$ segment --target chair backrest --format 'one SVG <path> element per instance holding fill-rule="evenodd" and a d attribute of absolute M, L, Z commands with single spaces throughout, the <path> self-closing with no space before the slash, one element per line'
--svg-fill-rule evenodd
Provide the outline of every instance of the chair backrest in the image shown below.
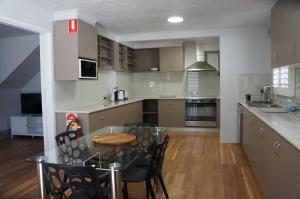
<path fill-rule="evenodd" d="M 90 167 L 72 167 L 64 165 L 58 164 L 54 164 L 44 163 L 43 168 L 44 168 L 43 172 L 45 180 L 46 187 L 50 195 L 55 199 L 105 199 L 104 193 L 99 181 L 97 177 L 97 174 L 94 168 Z"/>
<path fill-rule="evenodd" d="M 85 141 L 80 139 L 83 135 L 84 134 L 80 131 L 68 131 L 67 129 L 67 131 L 60 134 L 55 137 L 57 145 L 59 148 L 60 157 L 63 163 L 70 164 L 70 165 L 77 164 L 82 164 L 82 160 L 88 157 L 90 154 L 86 146 L 87 145 Z"/>
<path fill-rule="evenodd" d="M 137 139 L 129 144 L 132 146 L 130 148 L 132 152 L 140 153 L 143 152 L 149 152 L 147 151 L 151 150 L 151 145 L 154 141 L 154 138 L 151 133 L 151 128 L 152 126 L 146 123 L 124 123 L 125 131 L 131 134 L 133 134 L 137 136 Z M 145 128 L 148 127 L 150 128 Z"/>
<path fill-rule="evenodd" d="M 151 168 L 150 175 L 154 175 L 160 173 L 163 166 L 165 154 L 169 141 L 170 138 L 169 135 L 166 135 L 162 143 L 157 145 L 153 152 L 152 156 L 151 157 Z"/>
<path fill-rule="evenodd" d="M 69 142 L 79 138 L 83 136 L 83 135 L 82 131 L 67 131 L 62 133 L 61 133 L 55 136 L 55 141 L 56 139 L 57 146 L 64 144 L 67 142 Z"/>

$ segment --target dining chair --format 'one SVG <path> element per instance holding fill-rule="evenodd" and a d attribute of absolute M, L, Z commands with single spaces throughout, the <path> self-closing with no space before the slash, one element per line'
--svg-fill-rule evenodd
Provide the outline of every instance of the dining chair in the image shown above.
<path fill-rule="evenodd" d="M 165 184 L 161 173 L 162 171 L 164 160 L 166 148 L 167 148 L 170 137 L 166 134 L 162 143 L 157 145 L 151 155 L 150 163 L 148 165 L 147 163 L 143 164 L 137 164 L 133 163 L 127 170 L 123 171 L 122 176 L 122 180 L 124 183 L 124 188 L 123 190 L 125 198 L 128 199 L 128 190 L 127 183 L 137 182 L 141 182 L 145 181 L 146 185 L 146 189 L 147 199 L 149 198 L 149 194 L 150 194 L 152 199 L 155 199 L 155 196 L 151 182 L 151 178 L 152 179 L 157 177 L 158 178 L 161 185 L 166 198 L 169 199 L 169 198 Z"/>
<path fill-rule="evenodd" d="M 69 127 L 68 125 L 66 132 L 61 133 L 56 136 L 55 138 L 57 145 L 59 149 L 60 157 L 63 163 L 71 165 L 75 164 L 78 165 L 94 165 L 99 163 L 99 158 L 94 154 L 90 154 L 86 146 L 86 144 L 84 140 L 79 141 L 79 138 L 83 136 L 83 135 L 82 131 L 68 131 Z M 108 183 L 109 179 L 109 173 L 110 172 L 97 170 L 97 174 L 100 181 Z"/>
<path fill-rule="evenodd" d="M 109 191 L 106 187 L 102 187 L 97 177 L 96 170 L 92 167 L 78 167 L 68 166 L 60 164 L 43 163 L 43 173 L 47 190 L 50 195 L 53 199 L 108 199 L 108 195 Z"/>

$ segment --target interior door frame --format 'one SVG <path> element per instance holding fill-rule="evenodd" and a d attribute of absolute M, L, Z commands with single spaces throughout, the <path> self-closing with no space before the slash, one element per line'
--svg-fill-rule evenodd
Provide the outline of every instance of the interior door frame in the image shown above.
<path fill-rule="evenodd" d="M 43 28 L 30 24 L 26 23 L 10 18 L 5 17 L 0 15 L 0 23 L 12 26 L 39 34 L 40 50 L 40 63 L 41 85 L 42 100 L 43 120 L 43 125 L 44 147 L 44 151 L 55 148 L 55 140 L 54 138 L 56 134 L 55 129 L 56 129 L 55 112 L 55 91 L 54 93 L 55 85 L 54 77 L 53 56 L 53 33 L 52 29 L 47 29 Z"/>

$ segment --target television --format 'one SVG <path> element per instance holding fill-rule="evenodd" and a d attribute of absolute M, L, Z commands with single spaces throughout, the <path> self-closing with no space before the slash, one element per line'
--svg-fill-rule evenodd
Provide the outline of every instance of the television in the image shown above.
<path fill-rule="evenodd" d="M 22 93 L 21 96 L 21 110 L 22 114 L 42 114 L 42 106 L 41 93 Z"/>

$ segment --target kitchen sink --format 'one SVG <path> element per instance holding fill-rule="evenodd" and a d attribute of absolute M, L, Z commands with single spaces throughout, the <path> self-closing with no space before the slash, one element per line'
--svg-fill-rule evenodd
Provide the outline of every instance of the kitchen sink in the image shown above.
<path fill-rule="evenodd" d="M 248 102 L 248 105 L 252 107 L 267 108 L 272 108 L 270 107 L 274 108 L 278 108 L 282 107 L 275 104 L 270 104 L 260 101 L 250 101 L 252 102 Z"/>

